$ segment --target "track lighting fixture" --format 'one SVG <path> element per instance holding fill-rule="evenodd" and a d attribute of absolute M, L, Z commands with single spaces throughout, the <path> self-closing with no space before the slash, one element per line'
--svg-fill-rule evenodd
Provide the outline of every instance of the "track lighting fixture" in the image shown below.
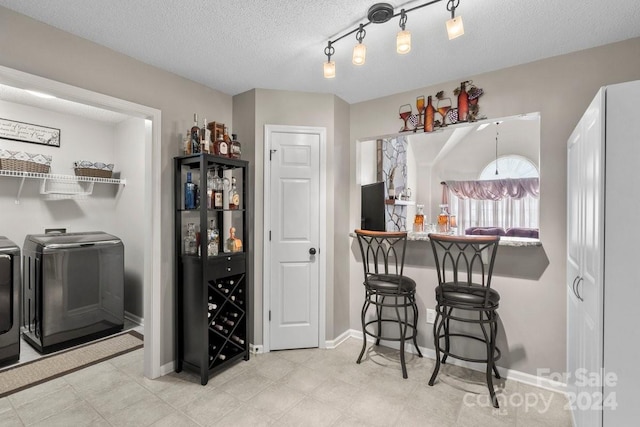
<path fill-rule="evenodd" d="M 407 14 L 415 10 L 443 1 L 444 0 L 432 0 L 423 4 L 407 9 L 403 9 L 398 13 L 394 13 L 393 6 L 387 3 L 377 3 L 370 7 L 367 14 L 368 22 L 359 24 L 359 26 L 334 39 L 329 41 L 324 51 L 327 57 L 327 61 L 323 64 L 325 78 L 334 78 L 336 74 L 335 62 L 330 59 L 335 52 L 333 44 L 346 37 L 355 33 L 358 42 L 353 49 L 352 62 L 355 65 L 364 65 L 366 57 L 366 47 L 362 42 L 366 34 L 365 27 L 372 23 L 379 24 L 387 22 L 395 17 L 400 16 L 399 26 L 401 30 L 397 33 L 396 40 L 396 50 L 398 54 L 406 54 L 410 52 L 411 48 L 411 32 L 406 30 Z M 464 30 L 461 16 L 455 17 L 455 11 L 459 5 L 460 0 L 447 0 L 447 9 L 451 14 L 451 18 L 446 23 L 447 30 L 449 39 L 451 40 L 464 34 Z"/>

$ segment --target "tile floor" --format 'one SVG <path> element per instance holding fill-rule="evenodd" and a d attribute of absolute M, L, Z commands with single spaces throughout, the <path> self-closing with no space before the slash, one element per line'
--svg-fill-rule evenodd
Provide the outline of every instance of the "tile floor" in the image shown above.
<path fill-rule="evenodd" d="M 434 388 L 427 385 L 434 360 L 410 356 L 408 362 L 408 379 L 402 379 L 396 352 L 382 347 L 372 347 L 361 365 L 355 363 L 361 344 L 359 340 L 349 339 L 334 350 L 309 349 L 274 352 L 253 356 L 249 362 L 242 361 L 211 379 L 206 387 L 201 386 L 198 377 L 188 373 L 173 373 L 156 380 L 148 380 L 142 376 L 143 350 L 138 350 L 0 399 L 0 426 L 228 426 L 554 426 L 571 426 L 569 413 L 564 407 L 566 400 L 563 395 L 511 381 L 499 381 L 501 410 L 494 410 L 490 405 L 482 373 L 446 364 Z"/>

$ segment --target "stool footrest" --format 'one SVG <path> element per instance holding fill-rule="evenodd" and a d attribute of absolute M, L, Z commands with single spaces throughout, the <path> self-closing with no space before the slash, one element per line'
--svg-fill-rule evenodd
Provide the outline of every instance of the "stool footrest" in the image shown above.
<path fill-rule="evenodd" d="M 389 341 L 399 341 L 403 340 L 400 337 L 396 338 L 380 335 L 380 330 L 377 333 L 367 330 L 367 327 L 372 324 L 385 323 L 392 323 L 396 325 L 402 325 L 407 328 L 407 332 L 405 335 L 404 340 L 409 340 L 414 338 L 417 334 L 416 327 L 414 324 L 404 322 L 400 322 L 396 319 L 374 319 L 365 323 L 364 335 L 365 334 L 375 338 L 384 340 Z M 408 331 L 411 330 L 411 333 Z"/>

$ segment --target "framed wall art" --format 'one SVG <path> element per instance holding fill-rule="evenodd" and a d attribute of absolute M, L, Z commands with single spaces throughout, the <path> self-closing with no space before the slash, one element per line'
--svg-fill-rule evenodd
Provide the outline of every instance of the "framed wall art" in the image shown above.
<path fill-rule="evenodd" d="M 60 129 L 16 121 L 0 118 L 0 138 L 5 139 L 24 142 L 56 147 L 60 147 Z"/>

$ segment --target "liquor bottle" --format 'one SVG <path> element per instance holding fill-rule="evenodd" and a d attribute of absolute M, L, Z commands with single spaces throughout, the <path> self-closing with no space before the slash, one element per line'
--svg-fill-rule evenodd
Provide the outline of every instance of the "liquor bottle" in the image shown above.
<path fill-rule="evenodd" d="M 185 184 L 185 209 L 196 209 L 196 185 L 192 181 L 192 177 L 191 172 L 187 172 L 187 180 Z"/>
<path fill-rule="evenodd" d="M 208 256 L 217 256 L 219 252 L 219 232 L 217 228 L 215 219 L 210 219 L 210 225 L 208 231 L 208 246 L 207 250 Z"/>
<path fill-rule="evenodd" d="M 183 147 L 184 155 L 191 155 L 192 153 L 192 146 L 191 142 L 190 133 L 188 130 L 185 137 L 183 140 Z"/>
<path fill-rule="evenodd" d="M 239 141 L 237 139 L 237 134 L 232 134 L 231 144 L 229 149 L 230 157 L 236 159 L 240 159 L 241 155 L 241 145 Z"/>
<path fill-rule="evenodd" d="M 240 203 L 240 196 L 237 189 L 236 178 L 232 177 L 231 183 L 231 187 L 229 193 L 229 209 L 230 209 L 234 210 L 239 209 Z"/>
<path fill-rule="evenodd" d="M 226 126 L 224 126 L 223 129 L 223 137 L 224 141 L 228 144 L 229 148 L 231 143 L 231 139 L 229 136 L 228 131 Z"/>
<path fill-rule="evenodd" d="M 432 132 L 434 129 L 434 123 L 435 109 L 433 106 L 432 101 L 432 97 L 428 96 L 427 106 L 425 110 L 425 120 L 424 131 L 427 132 Z"/>
<path fill-rule="evenodd" d="M 212 170 L 208 170 L 207 173 L 207 209 L 213 209 L 214 201 L 213 186 L 214 188 L 214 180 L 213 176 L 214 172 Z"/>
<path fill-rule="evenodd" d="M 200 135 L 201 139 L 200 141 L 201 147 L 201 151 L 204 153 L 208 153 L 210 152 L 209 147 L 209 140 L 207 137 L 207 121 L 204 117 L 202 126 L 200 130 Z"/>
<path fill-rule="evenodd" d="M 468 94 L 466 91 L 466 80 L 465 82 L 461 82 L 460 91 L 458 95 L 458 122 L 463 122 L 467 121 L 469 108 L 469 99 Z"/>
<path fill-rule="evenodd" d="M 415 216 L 414 221 L 413 231 L 416 232 L 423 232 L 424 230 L 424 215 L 423 208 L 424 210 L 424 205 L 418 204 L 417 207 L 417 212 Z"/>
<path fill-rule="evenodd" d="M 448 205 L 446 204 L 441 204 L 440 207 L 441 210 L 439 215 L 438 216 L 438 232 L 443 233 L 448 233 L 450 228 L 449 220 Z"/>
<path fill-rule="evenodd" d="M 190 136 L 191 134 L 192 148 L 192 154 L 195 154 L 200 153 L 200 143 L 201 145 L 200 129 L 198 125 L 197 114 L 198 113 L 194 113 L 194 124 L 191 129 Z"/>
<path fill-rule="evenodd" d="M 228 157 L 229 155 L 229 144 L 225 141 L 223 136 L 222 134 L 218 134 L 218 136 L 214 144 L 214 154 L 221 157 Z"/>
<path fill-rule="evenodd" d="M 213 169 L 214 171 L 212 179 L 213 179 L 213 201 L 212 203 L 213 209 L 223 209 L 223 193 L 224 187 L 223 180 L 218 176 L 217 167 Z"/>
<path fill-rule="evenodd" d="M 184 239 L 184 255 L 195 255 L 197 252 L 197 241 L 195 233 L 195 223 L 187 223 L 187 233 Z"/>

